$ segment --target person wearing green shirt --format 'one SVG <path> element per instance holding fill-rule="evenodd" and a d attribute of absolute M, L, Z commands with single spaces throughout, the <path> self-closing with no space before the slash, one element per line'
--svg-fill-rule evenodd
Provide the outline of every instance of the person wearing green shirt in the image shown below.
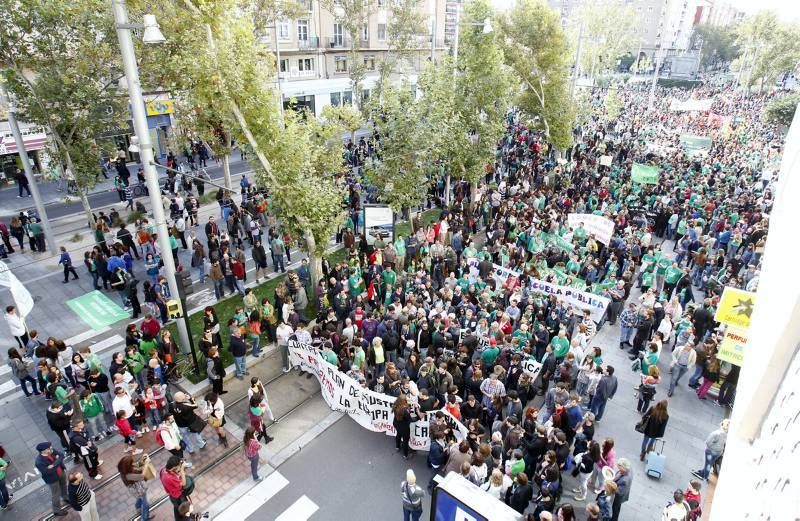
<path fill-rule="evenodd" d="M 323 349 L 321 353 L 322 357 L 324 358 L 326 362 L 334 366 L 334 367 L 338 367 L 338 358 L 336 354 L 332 351 L 331 346 L 329 342 L 325 342 L 323 345 Z"/>
<path fill-rule="evenodd" d="M 672 291 L 677 284 L 683 274 L 683 269 L 679 267 L 677 262 L 673 262 L 666 270 L 665 275 L 665 285 L 664 290 L 667 295 L 671 295 Z"/>
<path fill-rule="evenodd" d="M 136 379 L 140 390 L 144 389 L 146 385 L 144 370 L 146 363 L 145 359 L 135 346 L 128 346 L 126 350 L 125 362 L 133 375 Z"/>
<path fill-rule="evenodd" d="M 516 349 L 521 350 L 527 345 L 531 337 L 531 333 L 529 331 L 529 327 L 527 323 L 522 323 L 519 328 L 514 331 L 512 337 L 513 335 L 514 342 Z"/>
<path fill-rule="evenodd" d="M 350 276 L 348 280 L 348 284 L 350 291 L 351 297 L 355 298 L 354 299 L 364 291 L 364 282 L 361 277 L 360 272 L 357 271 Z"/>
<path fill-rule="evenodd" d="M 495 345 L 491 345 L 486 348 L 481 355 L 481 357 L 485 367 L 489 368 L 493 367 L 495 361 L 499 355 L 500 351 L 496 344 Z"/>
<path fill-rule="evenodd" d="M 566 332 L 564 329 L 560 329 L 558 335 L 553 338 L 550 343 L 553 348 L 553 353 L 558 363 L 565 357 L 569 350 L 570 344 L 569 340 L 566 336 Z"/>
<path fill-rule="evenodd" d="M 659 292 L 663 288 L 666 272 L 670 265 L 670 261 L 666 257 L 662 257 L 657 260 L 655 275 L 655 289 Z"/>
<path fill-rule="evenodd" d="M 677 233 L 678 237 L 682 237 L 686 234 L 687 230 L 687 224 L 688 226 L 687 219 L 683 218 L 678 221 L 676 234 Z"/>
<path fill-rule="evenodd" d="M 468 259 L 471 258 L 477 258 L 477 250 L 474 246 L 474 242 L 470 242 L 468 246 L 463 250 L 463 257 Z"/>
<path fill-rule="evenodd" d="M 587 234 L 583 223 L 579 223 L 581 224 L 575 229 L 573 233 L 573 237 L 577 239 L 579 244 L 583 244 L 586 240 Z"/>
<path fill-rule="evenodd" d="M 396 251 L 396 258 L 397 271 L 402 273 L 404 266 L 405 259 L 406 255 L 406 244 L 404 239 L 401 234 L 394 242 L 394 247 Z"/>
<path fill-rule="evenodd" d="M 353 357 L 352 363 L 352 367 L 359 370 L 363 370 L 365 367 L 365 352 L 362 345 L 360 343 L 356 345 L 356 350 Z"/>
<path fill-rule="evenodd" d="M 86 389 L 81 394 L 80 406 L 85 418 L 89 424 L 89 431 L 94 437 L 95 441 L 98 441 L 111 433 L 105 421 L 103 413 L 104 409 L 101 400 L 97 395 Z"/>
<path fill-rule="evenodd" d="M 389 286 L 395 287 L 396 278 L 396 274 L 389 265 L 382 273 L 382 278 L 384 287 Z"/>

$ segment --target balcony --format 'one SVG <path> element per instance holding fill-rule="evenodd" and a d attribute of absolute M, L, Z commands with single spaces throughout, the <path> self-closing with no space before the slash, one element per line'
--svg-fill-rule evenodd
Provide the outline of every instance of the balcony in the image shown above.
<path fill-rule="evenodd" d="M 315 36 L 311 36 L 304 40 L 298 40 L 298 48 L 302 50 L 309 49 L 315 49 L 319 47 L 319 38 Z"/>
<path fill-rule="evenodd" d="M 327 49 L 350 49 L 350 40 L 345 36 L 342 37 L 328 37 L 324 38 L 324 47 Z"/>
<path fill-rule="evenodd" d="M 304 10 L 308 11 L 312 11 L 313 7 L 313 0 L 297 0 L 296 2 L 299 7 Z"/>

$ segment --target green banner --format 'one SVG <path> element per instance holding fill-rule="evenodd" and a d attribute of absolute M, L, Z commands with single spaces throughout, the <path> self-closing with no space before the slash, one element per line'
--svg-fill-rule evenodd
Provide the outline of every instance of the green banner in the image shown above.
<path fill-rule="evenodd" d="M 680 135 L 680 141 L 686 153 L 690 158 L 700 153 L 710 150 L 712 143 L 712 139 L 708 137 L 686 134 Z"/>
<path fill-rule="evenodd" d="M 100 330 L 121 320 L 130 319 L 130 314 L 106 296 L 106 295 L 96 290 L 66 302 L 67 306 L 73 310 L 85 323 L 95 330 Z"/>
<path fill-rule="evenodd" d="M 643 184 L 658 184 L 660 175 L 658 167 L 636 163 L 633 163 L 631 173 L 631 178 L 633 182 Z"/>
<path fill-rule="evenodd" d="M 541 235 L 541 239 L 548 245 L 555 246 L 563 251 L 572 252 L 574 251 L 574 246 L 571 242 L 560 236 L 556 234 L 550 234 L 542 231 Z"/>

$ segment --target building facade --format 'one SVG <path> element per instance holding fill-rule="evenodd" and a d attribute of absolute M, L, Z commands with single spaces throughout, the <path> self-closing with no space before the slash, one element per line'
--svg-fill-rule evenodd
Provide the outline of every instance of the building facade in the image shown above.
<path fill-rule="evenodd" d="M 279 51 L 279 87 L 285 109 L 293 102 L 319 116 L 325 106 L 353 102 L 353 93 L 349 74 L 352 42 L 344 27 L 336 21 L 334 15 L 323 7 L 318 0 L 302 0 L 298 3 L 304 8 L 305 14 L 295 19 L 279 20 L 275 28 L 267 28 L 263 44 L 274 51 L 276 40 Z M 365 67 L 367 75 L 361 84 L 362 96 L 365 100 L 377 83 L 379 65 L 389 50 L 388 27 L 391 17 L 391 3 L 387 0 L 369 0 L 372 7 L 368 22 L 364 27 L 361 36 L 359 58 Z M 417 43 L 418 50 L 411 57 L 399 65 L 398 70 L 412 85 L 416 84 L 418 75 L 429 61 L 431 54 L 431 35 L 435 19 L 436 37 L 434 51 L 437 55 L 447 52 L 445 41 L 446 10 L 449 0 L 426 0 L 419 4 L 428 22 L 428 37 L 422 36 Z"/>

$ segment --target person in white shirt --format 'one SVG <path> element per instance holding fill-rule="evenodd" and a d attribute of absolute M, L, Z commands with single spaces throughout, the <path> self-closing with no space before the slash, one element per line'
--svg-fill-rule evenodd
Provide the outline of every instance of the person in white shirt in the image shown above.
<path fill-rule="evenodd" d="M 282 369 L 284 373 L 288 373 L 290 370 L 289 356 L 288 347 L 289 339 L 294 332 L 293 328 L 283 320 L 276 329 L 276 339 L 281 353 L 283 369 Z"/>
<path fill-rule="evenodd" d="M 6 307 L 5 319 L 12 335 L 18 343 L 22 353 L 25 352 L 29 338 L 23 318 L 19 315 L 15 306 L 10 305 Z"/>
<path fill-rule="evenodd" d="M 497 499 L 503 501 L 505 501 L 506 492 L 512 484 L 510 477 L 504 474 L 498 469 L 494 469 L 488 481 L 481 486 L 481 488 Z"/>

